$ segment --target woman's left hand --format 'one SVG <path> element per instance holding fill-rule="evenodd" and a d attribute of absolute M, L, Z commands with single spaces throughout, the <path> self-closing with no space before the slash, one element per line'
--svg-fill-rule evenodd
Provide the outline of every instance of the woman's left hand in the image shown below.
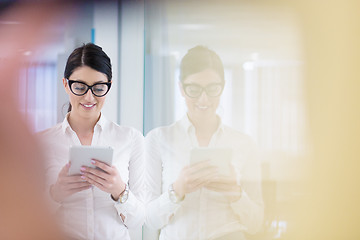
<path fill-rule="evenodd" d="M 237 181 L 235 176 L 229 176 L 219 175 L 212 179 L 205 187 L 206 188 L 213 191 L 223 193 L 228 199 L 231 202 L 239 200 L 241 198 L 242 190 L 241 186 L 237 184 Z"/>
<path fill-rule="evenodd" d="M 101 169 L 96 169 L 84 166 L 81 169 L 82 174 L 82 178 L 91 184 L 97 187 L 103 191 L 111 194 L 113 199 L 117 200 L 122 192 L 124 191 L 126 186 L 121 177 L 118 171 L 115 166 L 110 166 L 97 160 L 93 159 L 92 164 Z"/>

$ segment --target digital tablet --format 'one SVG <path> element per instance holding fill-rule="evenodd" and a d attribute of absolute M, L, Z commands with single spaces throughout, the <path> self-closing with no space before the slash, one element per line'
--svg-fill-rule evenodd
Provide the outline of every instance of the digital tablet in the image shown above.
<path fill-rule="evenodd" d="M 70 175 L 79 174 L 81 173 L 80 170 L 81 167 L 84 166 L 95 168 L 96 168 L 91 162 L 92 159 L 95 159 L 105 163 L 110 166 L 112 166 L 113 153 L 113 149 L 111 147 L 95 146 L 71 146 L 69 152 L 69 158 L 71 163 L 68 174 Z"/>
<path fill-rule="evenodd" d="M 223 175 L 231 175 L 231 167 L 232 153 L 232 149 L 228 148 L 195 148 L 191 150 L 190 155 L 190 162 L 191 164 L 196 163 L 201 161 L 210 160 L 210 164 L 215 166 L 219 168 L 219 173 Z"/>

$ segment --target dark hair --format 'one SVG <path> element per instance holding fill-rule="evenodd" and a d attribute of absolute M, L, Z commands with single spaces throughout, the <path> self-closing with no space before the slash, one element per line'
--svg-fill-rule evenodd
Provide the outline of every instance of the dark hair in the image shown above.
<path fill-rule="evenodd" d="M 180 65 L 180 79 L 182 82 L 189 76 L 196 73 L 203 71 L 207 69 L 211 69 L 218 73 L 222 80 L 224 81 L 224 68 L 221 60 L 219 56 L 213 51 L 203 46 L 197 46 L 190 49 L 187 53 L 183 58 Z"/>
<path fill-rule="evenodd" d="M 111 81 L 112 77 L 112 70 L 110 58 L 107 55 L 102 49 L 102 48 L 92 43 L 87 43 L 82 46 L 77 48 L 72 52 L 68 58 L 65 68 L 64 74 L 64 78 L 68 79 L 73 72 L 78 68 L 83 66 L 87 66 L 99 72 L 104 73 L 107 77 L 108 81 Z M 68 112 L 71 111 L 71 104 L 69 104 Z"/>

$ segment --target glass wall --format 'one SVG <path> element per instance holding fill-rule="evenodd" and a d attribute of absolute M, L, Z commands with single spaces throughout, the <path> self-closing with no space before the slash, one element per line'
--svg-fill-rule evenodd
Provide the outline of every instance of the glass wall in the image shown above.
<path fill-rule="evenodd" d="M 300 184 L 307 170 L 304 159 L 308 154 L 308 148 L 306 144 L 307 132 L 304 94 L 302 34 L 299 17 L 294 9 L 285 4 L 265 1 L 145 1 L 145 22 L 144 127 L 144 135 L 155 128 L 172 124 L 186 116 L 188 110 L 181 92 L 180 69 L 180 62 L 189 49 L 199 45 L 207 47 L 217 53 L 223 62 L 225 73 L 225 85 L 217 112 L 224 124 L 239 132 L 246 134 L 252 138 L 258 146 L 261 165 L 262 190 L 265 209 L 265 216 L 261 230 L 248 238 L 261 239 L 269 239 L 282 238 L 291 224 L 291 213 L 288 209 L 303 193 Z"/>

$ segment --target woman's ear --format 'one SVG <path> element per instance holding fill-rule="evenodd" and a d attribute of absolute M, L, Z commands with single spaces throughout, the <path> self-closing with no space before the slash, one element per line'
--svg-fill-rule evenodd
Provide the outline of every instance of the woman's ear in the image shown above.
<path fill-rule="evenodd" d="M 180 80 L 178 83 L 178 85 L 182 96 L 185 97 L 185 95 L 182 83 Z"/>
<path fill-rule="evenodd" d="M 63 81 L 63 85 L 65 89 L 66 93 L 70 94 L 69 93 L 69 88 L 67 87 L 68 85 L 68 83 L 66 79 L 64 78 L 61 80 Z"/>

